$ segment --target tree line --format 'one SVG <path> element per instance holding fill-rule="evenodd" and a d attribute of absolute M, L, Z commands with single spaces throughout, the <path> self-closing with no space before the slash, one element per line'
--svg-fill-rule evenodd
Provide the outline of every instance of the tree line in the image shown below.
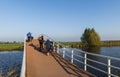
<path fill-rule="evenodd" d="M 81 37 L 80 38 L 81 42 L 60 42 L 63 44 L 70 47 L 75 48 L 84 48 L 97 47 L 103 47 L 116 46 L 120 46 L 120 40 L 113 40 L 105 41 L 101 41 L 101 39 L 99 35 L 95 30 L 94 28 L 86 28 L 83 33 Z"/>
<path fill-rule="evenodd" d="M 111 40 L 107 41 L 101 41 L 101 43 L 100 47 L 107 47 L 116 46 L 120 46 L 120 40 L 116 41 L 117 40 Z M 80 42 L 59 42 L 65 45 L 66 46 L 73 48 L 82 48 L 82 43 Z"/>

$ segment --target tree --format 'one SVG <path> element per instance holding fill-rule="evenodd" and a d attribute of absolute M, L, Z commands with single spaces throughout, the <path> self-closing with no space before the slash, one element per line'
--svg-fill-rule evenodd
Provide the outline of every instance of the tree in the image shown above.
<path fill-rule="evenodd" d="M 91 28 L 87 28 L 84 30 L 84 34 L 83 32 L 81 39 L 82 45 L 83 47 L 87 47 L 100 46 L 101 45 L 100 38 L 98 34 L 94 29 L 95 28 L 89 29 Z"/>

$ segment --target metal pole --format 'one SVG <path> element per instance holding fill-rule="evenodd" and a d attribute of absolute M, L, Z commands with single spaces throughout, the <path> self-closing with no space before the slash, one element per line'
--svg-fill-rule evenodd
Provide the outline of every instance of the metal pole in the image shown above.
<path fill-rule="evenodd" d="M 111 61 L 109 57 L 107 58 L 108 62 L 108 77 L 111 77 Z"/>
<path fill-rule="evenodd" d="M 71 63 L 73 63 L 73 58 L 74 50 L 72 50 L 71 57 Z"/>
<path fill-rule="evenodd" d="M 57 52 L 59 55 L 59 44 L 57 44 Z"/>
<path fill-rule="evenodd" d="M 63 58 L 65 58 L 65 46 L 63 49 Z"/>
<path fill-rule="evenodd" d="M 88 54 L 84 53 L 84 70 L 87 71 L 87 55 Z"/>

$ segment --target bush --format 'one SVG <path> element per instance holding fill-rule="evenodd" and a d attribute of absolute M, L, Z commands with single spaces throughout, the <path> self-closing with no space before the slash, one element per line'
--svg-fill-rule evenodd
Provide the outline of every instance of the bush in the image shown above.
<path fill-rule="evenodd" d="M 101 45 L 100 38 L 98 34 L 94 29 L 95 28 L 89 29 L 91 28 L 87 28 L 83 31 L 85 32 L 83 33 L 81 38 L 82 46 L 85 47 L 89 47 L 100 46 Z"/>

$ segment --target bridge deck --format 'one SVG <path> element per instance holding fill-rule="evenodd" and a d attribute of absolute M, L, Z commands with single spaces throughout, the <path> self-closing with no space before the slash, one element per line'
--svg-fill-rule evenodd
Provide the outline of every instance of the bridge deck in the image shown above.
<path fill-rule="evenodd" d="M 26 58 L 27 58 L 26 63 L 27 64 L 26 67 L 27 67 L 26 72 L 26 77 L 93 77 L 92 75 L 83 71 L 79 69 L 78 69 L 72 65 L 70 64 L 69 63 L 58 56 L 54 54 L 49 56 L 46 56 L 46 55 L 42 53 L 37 50 L 36 46 L 40 45 L 39 44 L 37 40 L 33 40 L 32 43 L 31 45 L 31 43 L 27 43 L 26 46 L 26 55 L 27 53 Z"/>

